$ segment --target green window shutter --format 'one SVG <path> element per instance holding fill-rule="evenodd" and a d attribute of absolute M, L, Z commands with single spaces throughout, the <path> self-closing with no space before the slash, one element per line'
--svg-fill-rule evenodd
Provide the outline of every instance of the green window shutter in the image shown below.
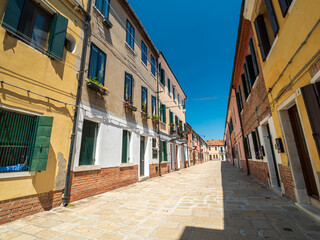
<path fill-rule="evenodd" d="M 61 61 L 62 59 L 63 53 L 66 34 L 68 22 L 68 19 L 57 13 L 56 13 L 53 18 L 50 31 L 48 43 L 48 55 Z"/>
<path fill-rule="evenodd" d="M 2 27 L 9 31 L 10 32 L 15 34 L 17 31 L 20 19 L 25 1 L 26 0 L 8 0 L 8 2 L 3 20 L 2 25 Z"/>
<path fill-rule="evenodd" d="M 45 171 L 46 169 L 49 149 L 51 133 L 53 121 L 53 117 L 37 116 L 36 121 L 36 127 L 34 141 L 32 154 L 31 161 L 29 167 L 29 171 Z"/>
<path fill-rule="evenodd" d="M 163 105 L 163 114 L 164 118 L 163 122 L 166 123 L 166 105 Z"/>
<path fill-rule="evenodd" d="M 122 163 L 127 163 L 127 148 L 128 138 L 128 134 L 126 130 L 123 130 L 123 134 L 122 149 Z"/>

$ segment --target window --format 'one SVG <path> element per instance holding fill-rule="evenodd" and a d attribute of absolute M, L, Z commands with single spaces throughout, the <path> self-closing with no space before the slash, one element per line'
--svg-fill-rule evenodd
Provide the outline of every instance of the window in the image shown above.
<path fill-rule="evenodd" d="M 127 101 L 131 101 L 131 102 L 133 101 L 132 94 L 133 82 L 133 78 L 131 74 L 127 73 L 125 73 L 125 83 L 124 96 L 124 100 Z"/>
<path fill-rule="evenodd" d="M 156 97 L 152 96 L 152 113 L 153 117 L 155 115 L 157 115 L 156 110 Z"/>
<path fill-rule="evenodd" d="M 122 163 L 129 163 L 130 161 L 130 149 L 131 133 L 129 131 L 125 130 L 123 130 L 122 147 Z"/>
<path fill-rule="evenodd" d="M 19 1 L 9 0 L 6 9 L 4 17 L 1 25 L 8 31 L 17 36 L 23 41 L 41 52 L 45 52 L 49 56 L 57 59 L 62 60 L 68 21 L 69 20 L 58 13 L 52 14 L 43 9 L 39 4 L 35 3 L 31 0 Z"/>
<path fill-rule="evenodd" d="M 141 59 L 143 63 L 147 66 L 147 47 L 143 41 L 141 41 Z"/>
<path fill-rule="evenodd" d="M 97 81 L 103 85 L 104 85 L 105 70 L 106 58 L 106 54 L 104 53 L 98 48 L 93 44 L 92 44 L 91 48 L 89 65 L 88 78 Z"/>
<path fill-rule="evenodd" d="M 96 142 L 98 131 L 98 124 L 94 122 L 88 120 L 84 120 L 83 125 L 81 143 L 79 166 L 84 165 L 94 165 L 95 163 Z"/>
<path fill-rule="evenodd" d="M 245 100 L 247 99 L 250 91 L 250 88 L 247 84 L 247 82 L 244 74 L 242 74 L 241 77 L 243 90 L 244 92 Z"/>
<path fill-rule="evenodd" d="M 167 161 L 167 142 L 163 141 L 161 141 L 161 162 L 163 162 Z"/>
<path fill-rule="evenodd" d="M 174 85 L 172 85 L 173 101 L 174 100 L 176 99 L 176 90 Z"/>
<path fill-rule="evenodd" d="M 230 119 L 229 126 L 229 134 L 231 134 L 233 132 L 233 128 L 232 119 Z"/>
<path fill-rule="evenodd" d="M 286 14 L 292 2 L 292 0 L 278 0 L 279 2 L 279 3 L 283 17 L 285 17 Z"/>
<path fill-rule="evenodd" d="M 248 160 L 249 159 L 253 158 L 251 156 L 251 152 L 249 139 L 248 135 L 246 138 L 245 136 L 244 142 L 245 152 L 247 156 Z"/>
<path fill-rule="evenodd" d="M 249 46 L 251 54 L 252 61 L 254 70 L 254 75 L 256 78 L 259 74 L 259 70 L 257 61 L 256 57 L 255 50 L 253 42 L 253 41 L 252 37 L 249 42 Z"/>
<path fill-rule="evenodd" d="M 0 173 L 10 172 L 33 171 L 42 171 L 46 170 L 51 133 L 53 118 L 51 117 L 37 116 L 32 116 L 4 110 L 0 109 Z"/>
<path fill-rule="evenodd" d="M 161 122 L 166 123 L 166 106 L 163 104 L 161 104 L 160 111 L 160 121 L 163 121 Z"/>
<path fill-rule="evenodd" d="M 210 160 L 212 160 L 212 155 L 210 155 Z"/>
<path fill-rule="evenodd" d="M 265 0 L 265 4 L 267 9 L 268 16 L 270 21 L 274 37 L 275 36 L 276 36 L 278 32 L 279 28 L 276 17 L 273 7 L 272 1 L 270 0 Z"/>
<path fill-rule="evenodd" d="M 211 147 L 209 147 L 209 151 L 211 151 Z"/>
<path fill-rule="evenodd" d="M 180 95 L 178 93 L 177 97 L 178 101 L 178 106 L 180 106 Z"/>
<path fill-rule="evenodd" d="M 126 41 L 129 46 L 133 49 L 134 49 L 134 42 L 135 34 L 135 30 L 132 25 L 129 21 L 130 20 L 127 20 L 126 37 Z"/>
<path fill-rule="evenodd" d="M 147 109 L 147 101 L 148 97 L 147 88 L 143 87 L 141 87 L 141 107 L 142 111 L 146 113 L 148 112 Z"/>
<path fill-rule="evenodd" d="M 217 147 L 215 147 L 216 152 L 217 151 Z"/>
<path fill-rule="evenodd" d="M 156 62 L 155 64 L 155 59 L 151 54 L 151 72 L 155 77 L 155 68 Z"/>
<path fill-rule="evenodd" d="M 154 138 L 152 140 L 152 157 L 153 159 L 157 159 L 158 157 L 157 144 L 157 140 L 158 139 Z"/>
<path fill-rule="evenodd" d="M 241 112 L 243 108 L 243 106 L 241 92 L 240 86 L 239 85 L 238 92 L 237 94 L 236 92 L 236 97 L 238 102 L 239 110 L 239 112 Z"/>
<path fill-rule="evenodd" d="M 167 80 L 168 93 L 170 94 L 171 92 L 171 82 L 169 78 Z"/>
<path fill-rule="evenodd" d="M 160 81 L 163 86 L 165 86 L 165 70 L 161 68 L 160 73 Z"/>
<path fill-rule="evenodd" d="M 96 0 L 95 5 L 100 11 L 108 20 L 109 17 L 109 6 L 110 0 Z"/>
<path fill-rule="evenodd" d="M 260 148 L 261 150 L 261 145 L 259 135 L 258 129 L 256 127 L 255 131 L 252 131 L 251 133 L 254 147 L 255 153 L 256 160 L 257 159 L 263 159 L 263 155 L 261 153 Z"/>
<path fill-rule="evenodd" d="M 246 65 L 246 71 L 249 83 L 251 88 L 253 87 L 256 77 L 255 74 L 252 60 L 252 56 L 250 55 L 249 55 L 245 57 L 246 62 L 245 67 Z"/>

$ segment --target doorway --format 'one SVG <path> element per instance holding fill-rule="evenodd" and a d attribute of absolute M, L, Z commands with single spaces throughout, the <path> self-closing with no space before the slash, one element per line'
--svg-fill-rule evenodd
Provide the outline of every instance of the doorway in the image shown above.
<path fill-rule="evenodd" d="M 144 176 L 145 174 L 145 138 L 144 136 L 140 136 L 140 177 Z"/>
<path fill-rule="evenodd" d="M 295 105 L 288 109 L 288 112 L 294 137 L 294 139 L 298 154 L 300 161 L 301 168 L 306 187 L 308 195 L 317 199 L 319 199 L 319 195 L 311 163 L 310 157 L 308 151 L 306 142 L 300 120 L 298 112 L 296 105 Z"/>

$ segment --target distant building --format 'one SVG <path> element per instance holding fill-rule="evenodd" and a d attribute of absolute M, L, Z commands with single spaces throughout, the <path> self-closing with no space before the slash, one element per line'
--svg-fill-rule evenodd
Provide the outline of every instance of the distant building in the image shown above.
<path fill-rule="evenodd" d="M 210 161 L 215 160 L 217 160 L 222 161 L 226 159 L 225 155 L 225 151 L 224 142 L 223 140 L 209 140 L 205 143 L 207 143 L 208 149 L 209 159 Z"/>

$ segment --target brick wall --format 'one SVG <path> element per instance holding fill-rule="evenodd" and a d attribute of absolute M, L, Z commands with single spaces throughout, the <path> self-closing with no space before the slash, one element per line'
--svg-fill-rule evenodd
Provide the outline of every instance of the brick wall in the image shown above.
<path fill-rule="evenodd" d="M 157 171 L 159 167 L 159 164 L 150 164 L 149 167 L 149 174 L 150 178 L 156 177 L 159 176 L 159 171 Z M 161 163 L 161 174 L 164 175 L 162 174 L 167 174 L 171 172 L 171 167 L 170 163 Z"/>
<path fill-rule="evenodd" d="M 58 191 L 53 191 L 45 193 L 39 194 L 18 198 L 8 200 L 0 201 L 0 224 L 1 224 L 19 219 L 39 212 L 49 210 L 56 207 L 60 206 L 62 201 L 62 190 Z"/>
<path fill-rule="evenodd" d="M 70 202 L 85 198 L 91 196 L 99 194 L 118 188 L 132 184 L 136 183 L 138 179 L 138 167 L 136 164 L 135 166 L 121 167 L 106 168 L 98 170 L 87 171 L 75 172 L 71 172 L 70 177 L 70 185 L 71 185 L 69 194 Z"/>
<path fill-rule="evenodd" d="M 293 176 L 290 167 L 286 167 L 281 164 L 278 164 L 281 178 L 281 180 L 284 186 L 285 192 L 285 196 L 289 199 L 293 201 L 296 201 L 296 199 L 294 191 L 294 185 Z"/>
<path fill-rule="evenodd" d="M 247 169 L 247 165 L 246 160 L 240 160 L 241 164 L 241 169 L 245 172 L 247 173 L 248 172 Z"/>
<path fill-rule="evenodd" d="M 256 161 L 250 161 L 249 159 L 249 165 L 250 175 L 258 179 L 264 183 L 269 186 L 269 171 L 268 166 L 266 162 Z"/>
<path fill-rule="evenodd" d="M 309 72 L 312 78 L 313 77 L 314 77 L 316 73 L 320 70 L 320 58 L 318 59 L 317 59 L 315 63 L 310 67 Z"/>

